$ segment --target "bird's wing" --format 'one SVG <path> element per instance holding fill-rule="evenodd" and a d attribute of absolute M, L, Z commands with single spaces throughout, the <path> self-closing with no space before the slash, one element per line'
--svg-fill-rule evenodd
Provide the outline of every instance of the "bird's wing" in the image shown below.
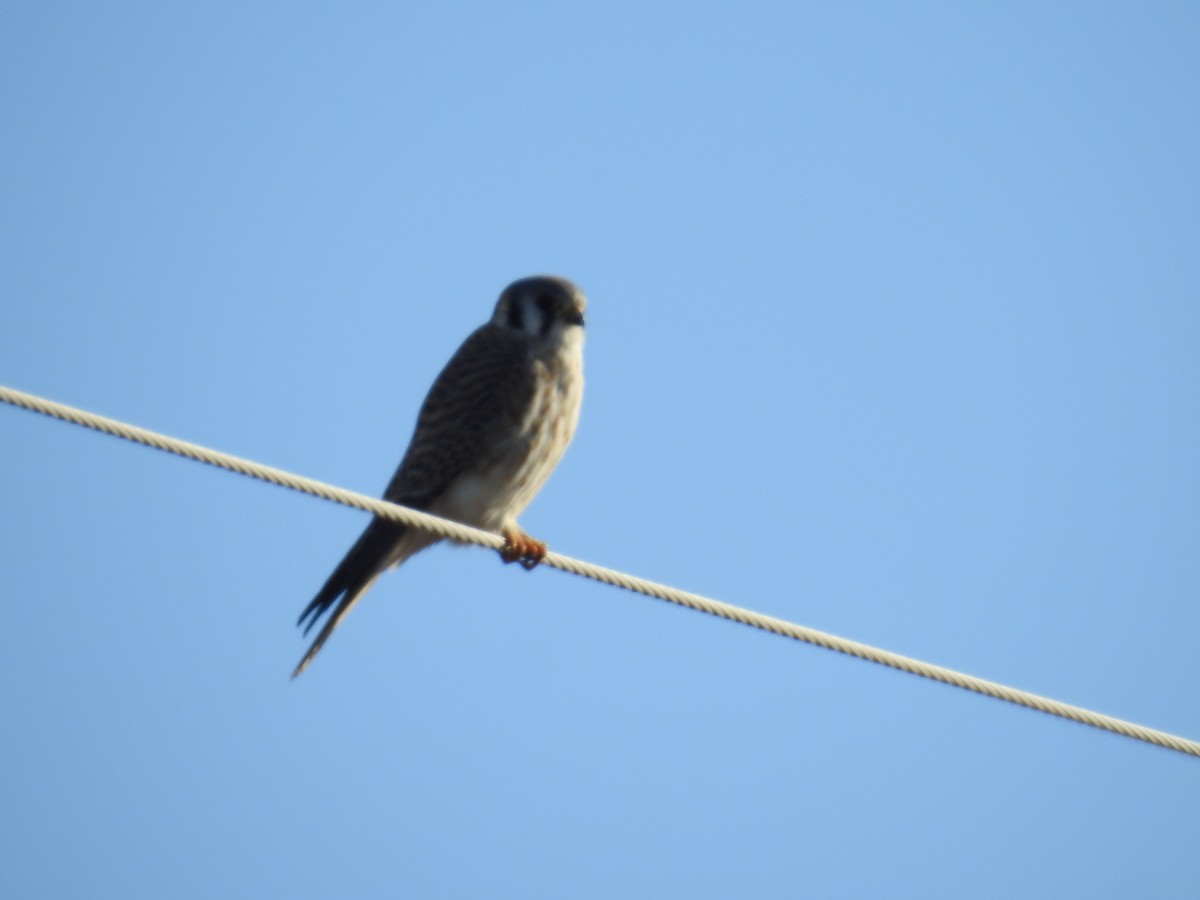
<path fill-rule="evenodd" d="M 391 501 L 423 509 L 429 508 L 462 474 L 485 467 L 505 442 L 504 435 L 514 429 L 531 403 L 535 387 L 534 365 L 527 343 L 521 336 L 487 324 L 470 335 L 435 380 L 423 404 L 410 445 L 383 497 Z"/>
<path fill-rule="evenodd" d="M 530 403 L 534 389 L 534 370 L 526 343 L 517 335 L 486 325 L 471 334 L 435 380 L 422 407 L 410 446 L 384 495 L 386 499 L 425 510 L 465 472 L 487 465 L 489 451 L 494 452 L 506 428 L 517 422 Z M 406 540 L 407 526 L 375 517 L 298 619 L 306 633 L 332 608 L 332 612 L 294 672 L 293 678 L 303 672 L 341 621 L 382 572 L 433 541 Z"/>

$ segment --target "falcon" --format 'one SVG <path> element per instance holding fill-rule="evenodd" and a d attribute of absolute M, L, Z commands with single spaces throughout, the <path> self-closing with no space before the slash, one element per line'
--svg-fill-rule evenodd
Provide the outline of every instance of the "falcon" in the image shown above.
<path fill-rule="evenodd" d="M 388 500 L 502 535 L 506 542 L 501 558 L 532 568 L 544 557 L 547 545 L 524 534 L 516 519 L 541 488 L 562 457 L 576 430 L 583 390 L 582 360 L 584 315 L 587 299 L 579 288 L 564 278 L 536 275 L 516 281 L 502 291 L 489 321 L 469 335 L 435 380 L 421 408 L 410 444 L 383 496 Z M 373 519 L 298 618 L 306 634 L 328 614 L 313 643 L 292 674 L 293 679 L 307 668 L 341 621 L 382 573 L 442 539 L 426 532 L 377 517 Z"/>

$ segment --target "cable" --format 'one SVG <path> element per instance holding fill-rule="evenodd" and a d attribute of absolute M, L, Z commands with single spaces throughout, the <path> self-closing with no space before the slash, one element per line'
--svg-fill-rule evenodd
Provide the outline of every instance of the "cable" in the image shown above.
<path fill-rule="evenodd" d="M 543 561 L 545 565 L 668 602 L 895 669 L 1192 756 L 1200 757 L 1200 743 L 1150 728 L 945 668 L 657 583 L 549 551 Z M 358 509 L 459 542 L 475 544 L 497 550 L 505 545 L 499 536 L 409 508 L 370 497 L 28 394 L 0 385 L 0 401 L 38 413 Z"/>

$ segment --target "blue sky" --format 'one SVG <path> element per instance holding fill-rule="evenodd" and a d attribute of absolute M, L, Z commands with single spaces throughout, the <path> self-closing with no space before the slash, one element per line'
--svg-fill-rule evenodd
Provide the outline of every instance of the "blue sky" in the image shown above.
<path fill-rule="evenodd" d="M 384 489 L 431 379 L 511 279 L 541 271 L 570 276 L 590 294 L 586 398 L 577 441 L 522 523 L 560 551 L 1182 735 L 1200 739 L 1200 166 L 1200 11 L 1191 4 L 318 4 L 230 5 L 8 3 L 0 30 L 0 382 L 372 494 Z M 364 515 L 1 407 L 0 554 L 6 588 L 6 650 L 0 657 L 0 892 L 7 896 L 706 897 L 761 896 L 1192 897 L 1199 879 L 1200 766 L 1190 759 L 545 570 L 524 574 L 480 550 L 435 548 L 381 580 L 302 679 L 286 677 L 306 646 L 292 622 L 363 525 Z"/>

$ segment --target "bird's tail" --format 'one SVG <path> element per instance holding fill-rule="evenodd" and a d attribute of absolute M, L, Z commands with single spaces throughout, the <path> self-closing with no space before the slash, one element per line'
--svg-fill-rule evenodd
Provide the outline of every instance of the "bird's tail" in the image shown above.
<path fill-rule="evenodd" d="M 406 526 L 380 519 L 374 519 L 344 557 L 317 594 L 300 615 L 297 625 L 303 626 L 305 635 L 333 607 L 332 611 L 307 652 L 290 676 L 294 679 L 306 669 L 344 617 L 384 571 L 401 559 L 398 550 L 407 531 Z"/>

